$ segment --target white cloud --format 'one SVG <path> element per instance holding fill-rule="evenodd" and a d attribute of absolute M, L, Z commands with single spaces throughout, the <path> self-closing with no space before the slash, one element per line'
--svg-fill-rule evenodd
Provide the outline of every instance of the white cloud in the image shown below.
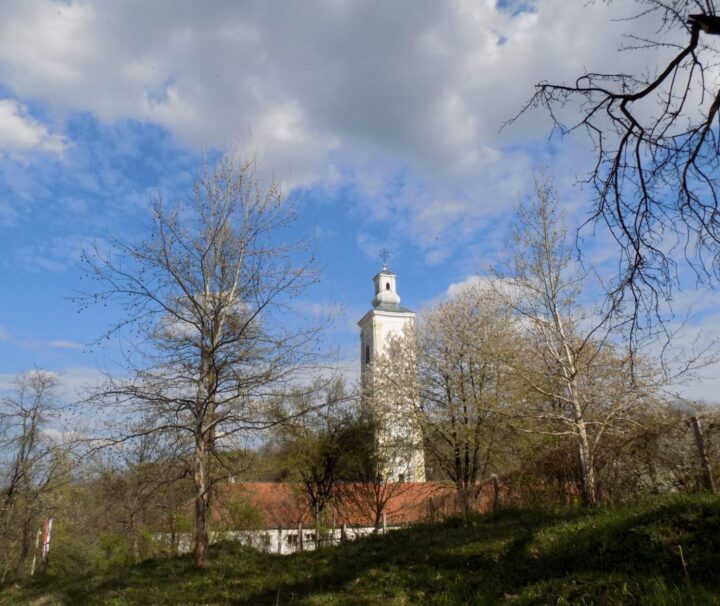
<path fill-rule="evenodd" d="M 71 265 L 79 263 L 83 249 L 90 249 L 93 243 L 100 240 L 79 236 L 65 236 L 61 237 L 55 237 L 36 245 L 21 247 L 15 252 L 14 260 L 31 269 L 61 273 L 65 272 Z"/>
<path fill-rule="evenodd" d="M 499 278 L 489 275 L 470 275 L 458 282 L 451 283 L 446 290 L 437 300 L 442 300 L 456 298 L 462 295 L 464 292 L 473 290 L 481 292 L 496 292 L 505 300 L 511 301 L 520 297 L 523 291 L 520 286 L 505 278 Z"/>
<path fill-rule="evenodd" d="M 58 372 L 58 378 L 60 385 L 60 391 L 66 397 L 70 398 L 83 395 L 90 389 L 98 386 L 106 379 L 106 375 L 100 370 L 96 368 L 86 367 L 68 367 Z"/>
<path fill-rule="evenodd" d="M 61 155 L 65 151 L 67 144 L 62 136 L 50 133 L 46 125 L 33 118 L 24 106 L 11 99 L 0 99 L 0 154 L 4 151 L 13 155 L 22 155 L 32 151 L 39 151 L 57 155 Z"/>
<path fill-rule="evenodd" d="M 14 348 L 36 352 L 42 355 L 48 353 L 48 349 L 71 350 L 84 350 L 86 346 L 76 341 L 68 339 L 51 339 L 51 340 L 28 336 L 20 336 L 12 334 L 2 326 L 0 326 L 0 342 L 9 347 L 11 351 Z"/>
<path fill-rule="evenodd" d="M 60 370 L 53 370 L 43 369 L 43 372 L 56 378 L 58 382 L 58 387 L 57 391 L 59 396 L 68 400 L 72 400 L 86 393 L 88 389 L 95 387 L 102 383 L 105 378 L 104 374 L 96 368 L 82 367 L 68 367 Z M 0 375 L 0 391 L 5 390 L 12 390 L 15 386 L 15 381 L 18 375 L 16 374 L 5 373 Z"/>
<path fill-rule="evenodd" d="M 329 187 L 351 185 L 358 193 L 357 205 L 374 220 L 388 220 L 421 243 L 430 261 L 439 262 L 500 214 L 522 193 L 533 158 L 517 146 L 548 133 L 547 117 L 540 111 L 501 133 L 498 128 L 524 103 L 538 79 L 572 79 L 582 70 L 644 62 L 636 53 L 615 54 L 621 34 L 639 24 L 609 20 L 624 9 L 617 3 L 568 3 L 564 0 L 539 0 L 515 16 L 492 1 L 465 0 L 404 2 L 311 0 L 291 4 L 274 0 L 237 4 L 134 0 L 118 3 L 36 1 L 8 3 L 0 27 L 0 79 L 22 98 L 44 100 L 54 111 L 90 111 L 107 122 L 127 118 L 162 124 L 183 142 L 200 148 L 239 142 L 259 147 L 264 164 L 293 186 L 323 183 Z M 398 189 L 398 173 L 413 184 Z M 592 22 L 592 36 L 576 24 Z M 60 145 L 57 138 L 45 145 Z"/>
<path fill-rule="evenodd" d="M 471 275 L 458 282 L 454 282 L 449 285 L 443 297 L 448 298 L 456 298 L 466 291 L 471 289 L 488 287 L 492 281 L 485 276 Z"/>
<path fill-rule="evenodd" d="M 64 340 L 54 340 L 49 342 L 48 345 L 53 348 L 59 349 L 80 350 L 84 349 L 84 346 L 80 343 L 75 342 L 70 340 Z"/>

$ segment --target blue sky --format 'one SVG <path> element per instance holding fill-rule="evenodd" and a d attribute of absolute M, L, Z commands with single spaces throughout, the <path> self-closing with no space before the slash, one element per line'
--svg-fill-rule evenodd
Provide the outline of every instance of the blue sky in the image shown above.
<path fill-rule="evenodd" d="M 80 312 L 71 297 L 83 287 L 78 262 L 83 246 L 115 236 L 129 241 L 143 233 L 149 196 L 158 191 L 169 201 L 183 197 L 202 158 L 228 147 L 254 150 L 266 175 L 277 178 L 303 210 L 297 231 L 316 235 L 323 280 L 304 301 L 310 312 L 337 305 L 343 309 L 330 333 L 344 361 L 353 364 L 357 335 L 354 325 L 369 307 L 380 248 L 389 248 L 404 305 L 418 310 L 456 284 L 482 272 L 501 257 L 510 209 L 530 190 L 532 170 L 546 165 L 559 186 L 567 211 L 580 220 L 588 208 L 587 193 L 573 184 L 588 169 L 589 152 L 583 139 L 548 140 L 549 124 L 542 112 L 533 112 L 512 127 L 499 130 L 531 94 L 535 81 L 571 79 L 583 70 L 621 65 L 629 70 L 645 66 L 649 57 L 614 51 L 629 23 L 616 21 L 618 6 L 557 1 L 503 2 L 469 0 L 385 2 L 309 0 L 305 2 L 112 2 L 0 0 L 0 281 L 0 378 L 37 366 L 59 372 L 68 391 L 91 379 L 116 356 L 112 342 L 102 349 L 85 347 L 111 324 L 115 309 L 92 308 Z M 717 333 L 715 308 L 703 310 L 707 334 Z M 601 241 L 588 244 L 599 258 L 613 255 Z M 676 304 L 689 309 L 695 296 L 686 292 Z M 590 19 L 592 36 L 575 26 Z M 698 391 L 711 394 L 715 385 L 706 381 Z"/>

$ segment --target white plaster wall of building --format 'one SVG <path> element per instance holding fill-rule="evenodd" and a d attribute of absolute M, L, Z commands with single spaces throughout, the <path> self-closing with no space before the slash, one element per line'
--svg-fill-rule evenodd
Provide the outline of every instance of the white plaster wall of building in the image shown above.
<path fill-rule="evenodd" d="M 285 528 L 232 531 L 217 531 L 209 533 L 210 544 L 216 544 L 225 541 L 231 541 L 269 554 L 288 555 L 303 551 L 313 551 L 320 547 L 337 545 L 345 541 L 351 541 L 361 537 L 368 536 L 376 532 L 373 527 L 356 528 L 352 527 L 343 527 L 322 531 L 319 541 L 314 528 Z M 183 554 L 193 552 L 194 538 L 191 533 L 182 533 L 175 538 L 177 552 Z M 167 533 L 158 533 L 153 536 L 153 540 L 169 549 L 171 543 L 171 536 Z M 383 533 L 400 528 L 396 526 L 389 526 L 377 531 Z"/>
<path fill-rule="evenodd" d="M 398 453 L 391 455 L 386 463 L 386 473 L 391 481 L 425 482 L 424 457 L 421 436 L 412 422 L 413 411 L 408 409 L 408 405 L 401 402 L 385 402 L 384 396 L 372 387 L 372 371 L 374 362 L 386 354 L 388 341 L 392 338 L 403 336 L 406 326 L 414 326 L 416 314 L 410 310 L 400 306 L 400 297 L 397 291 L 397 275 L 389 271 L 385 262 L 382 269 L 373 279 L 375 293 L 371 302 L 372 308 L 359 322 L 361 340 L 361 382 L 364 392 L 372 395 L 376 412 L 382 410 L 383 421 L 377 439 L 379 445 L 397 444 L 405 446 L 392 449 Z"/>

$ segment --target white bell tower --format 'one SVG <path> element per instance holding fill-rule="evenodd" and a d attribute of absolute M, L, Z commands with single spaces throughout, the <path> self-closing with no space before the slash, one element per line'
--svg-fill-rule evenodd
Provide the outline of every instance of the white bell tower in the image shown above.
<path fill-rule="evenodd" d="M 374 364 L 386 354 L 388 339 L 402 336 L 406 326 L 414 326 L 416 314 L 400 306 L 400 298 L 397 292 L 397 276 L 387 269 L 387 252 L 382 250 L 383 266 L 381 271 L 374 276 L 375 295 L 371 302 L 373 307 L 358 323 L 361 333 L 361 383 L 364 394 L 376 411 L 383 410 L 377 437 L 378 447 L 382 448 L 391 443 L 399 447 L 393 448 L 386 465 L 385 473 L 391 481 L 425 482 L 424 457 L 421 437 L 413 421 L 414 411 L 404 410 L 406 404 L 391 401 L 381 393 L 374 389 L 372 374 Z"/>

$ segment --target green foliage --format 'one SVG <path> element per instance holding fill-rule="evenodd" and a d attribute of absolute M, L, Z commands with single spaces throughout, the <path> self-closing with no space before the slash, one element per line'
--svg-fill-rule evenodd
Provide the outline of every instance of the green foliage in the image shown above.
<path fill-rule="evenodd" d="M 255 507 L 243 501 L 234 501 L 228 504 L 230 518 L 228 530 L 250 530 L 262 528 L 264 523 L 264 519 L 262 513 Z"/>
<path fill-rule="evenodd" d="M 187 533 L 192 532 L 193 526 L 193 521 L 187 513 L 180 512 L 174 514 L 174 519 L 175 531 L 178 533 Z"/>
<path fill-rule="evenodd" d="M 517 606 L 548 604 L 693 605 L 720 604 L 720 582 L 716 574 L 720 561 L 720 498 L 701 496 L 657 500 L 635 507 L 587 510 L 502 510 L 488 516 L 467 516 L 436 525 L 425 525 L 344 544 L 336 548 L 287 556 L 262 554 L 229 542 L 216 547 L 207 571 L 194 570 L 190 556 L 146 562 L 86 578 L 40 579 L 24 587 L 10 586 L 0 593 L 0 604 L 42 603 L 47 604 L 291 604 L 303 605 L 415 604 L 450 605 L 502 603 Z M 683 549 L 684 568 L 679 548 Z"/>
<path fill-rule="evenodd" d="M 104 560 L 107 569 L 113 569 L 117 567 L 127 566 L 133 562 L 132 549 L 131 545 L 127 538 L 123 534 L 117 533 L 108 533 L 100 536 L 100 548 L 104 556 Z"/>
<path fill-rule="evenodd" d="M 104 558 L 98 546 L 98 542 L 92 533 L 81 533 L 78 528 L 70 527 L 62 520 L 58 520 L 53 526 L 52 546 L 48 563 L 48 575 L 60 578 L 82 574 L 90 570 L 99 570 L 99 563 Z"/>
<path fill-rule="evenodd" d="M 132 547 L 128 538 L 119 532 L 109 532 L 101 533 L 95 536 L 90 533 L 79 531 L 60 522 L 53 528 L 53 546 L 49 556 L 47 576 L 58 579 L 92 573 L 105 573 L 115 569 L 129 566 L 133 561 Z"/>

